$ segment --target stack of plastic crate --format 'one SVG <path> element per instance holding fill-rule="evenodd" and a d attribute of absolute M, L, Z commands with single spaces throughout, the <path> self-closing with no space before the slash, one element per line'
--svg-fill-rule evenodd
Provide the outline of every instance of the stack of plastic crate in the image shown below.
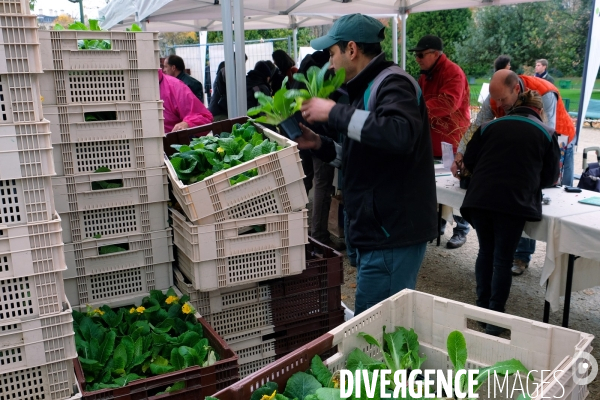
<path fill-rule="evenodd" d="M 175 271 L 176 284 L 182 292 L 190 296 L 190 302 L 237 354 L 239 359 L 241 377 L 248 375 L 342 323 L 344 319 L 341 303 L 341 285 L 343 281 L 343 263 L 341 255 L 315 242 L 305 245 L 307 211 L 284 214 L 274 214 L 240 220 L 225 221 L 221 224 L 198 226 L 191 223 L 181 214 L 173 210 L 172 215 L 175 243 L 178 249 L 178 267 Z M 289 242 L 288 257 L 290 268 L 298 269 L 297 263 L 302 262 L 305 270 L 299 274 L 273 279 L 268 279 L 270 256 L 266 253 L 279 246 L 283 239 Z M 229 281 L 238 279 L 251 282 L 240 285 L 220 286 L 217 263 L 219 259 L 201 262 L 193 261 L 204 257 L 210 258 L 219 254 L 233 254 L 222 266 L 229 269 L 238 263 L 238 270 L 230 274 Z M 259 249 L 251 254 L 247 249 Z"/>
<path fill-rule="evenodd" d="M 20 399 L 31 398 L 66 399 L 79 396 L 73 372 L 73 360 L 76 356 L 71 309 L 66 299 L 63 283 L 63 272 L 66 268 L 61 233 L 61 222 L 54 208 L 51 181 L 54 170 L 49 122 L 43 119 L 40 97 L 39 78 L 42 71 L 36 16 L 29 14 L 29 3 L 23 0 L 0 0 L 0 254 L 0 393 L 2 398 Z"/>
<path fill-rule="evenodd" d="M 178 287 L 192 298 L 191 302 L 239 356 L 240 372 L 243 376 L 263 363 L 272 361 L 276 355 L 275 343 L 276 337 L 287 322 L 273 304 L 279 302 L 290 309 L 295 303 L 308 309 L 315 306 L 281 299 L 277 300 L 271 295 L 270 280 L 300 277 L 306 268 L 306 246 L 308 238 L 307 198 L 303 182 L 304 174 L 296 143 L 264 127 L 254 124 L 255 129 L 265 138 L 277 143 L 281 149 L 216 173 L 196 183 L 184 184 L 178 177 L 172 165 L 166 161 L 174 195 L 182 212 L 171 212 L 178 265 L 175 275 Z M 222 121 L 203 127 L 194 128 L 193 135 L 201 135 L 210 132 L 214 135 L 232 131 L 235 123 L 245 123 L 242 119 Z M 257 171 L 257 176 L 233 185 L 230 179 L 249 170 Z M 327 297 L 325 293 L 324 298 L 316 298 L 318 309 L 326 309 Z M 189 144 L 189 138 L 182 136 L 179 144 Z"/>
<path fill-rule="evenodd" d="M 52 31 L 39 31 L 43 73 L 40 81 L 43 111 L 50 124 L 54 159 L 57 176 L 52 178 L 56 208 L 61 217 L 66 261 L 68 268 L 64 278 L 67 297 L 76 310 L 105 304 L 115 307 L 138 303 L 152 289 L 162 290 L 172 286 L 172 236 L 167 220 L 168 182 L 163 160 L 163 116 L 157 72 L 159 65 L 157 32 Z"/>

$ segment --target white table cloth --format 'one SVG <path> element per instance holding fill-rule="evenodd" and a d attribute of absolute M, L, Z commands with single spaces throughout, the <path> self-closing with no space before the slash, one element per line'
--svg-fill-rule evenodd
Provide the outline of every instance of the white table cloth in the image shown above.
<path fill-rule="evenodd" d="M 568 250 L 582 234 L 565 234 L 577 228 L 574 224 L 570 224 L 568 228 L 564 228 L 561 236 L 558 221 L 570 216 L 580 215 L 584 221 L 585 215 L 599 213 L 599 208 L 595 206 L 578 203 L 579 200 L 590 197 L 600 196 L 598 192 L 586 191 L 579 193 L 566 193 L 563 188 L 552 188 L 542 190 L 551 200 L 550 205 L 542 205 L 542 220 L 538 222 L 527 222 L 524 229 L 525 234 L 532 239 L 543 241 L 547 243 L 545 260 L 539 285 L 544 285 L 548 280 L 548 288 L 546 294 L 546 298 L 554 312 L 559 308 L 559 297 L 564 294 L 567 270 L 568 254 L 575 254 Z M 451 176 L 438 176 L 436 180 L 437 197 L 438 203 L 447 206 L 443 208 L 442 215 L 445 219 L 452 214 L 452 208 L 458 210 L 463 202 L 466 190 L 460 189 L 458 179 Z M 573 284 L 573 291 L 579 290 L 600 285 L 600 261 L 596 259 L 592 260 L 586 258 L 576 260 Z M 596 231 L 594 245 L 600 252 L 600 232 Z M 588 241 L 574 247 L 576 250 L 588 245 Z"/>

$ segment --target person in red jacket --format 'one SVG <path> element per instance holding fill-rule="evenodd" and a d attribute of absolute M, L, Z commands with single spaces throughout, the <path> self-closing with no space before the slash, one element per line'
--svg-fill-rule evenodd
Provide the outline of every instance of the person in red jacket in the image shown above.
<path fill-rule="evenodd" d="M 415 48 L 408 50 L 414 52 L 416 60 L 421 69 L 421 74 L 418 82 L 422 90 L 428 111 L 434 158 L 441 159 L 442 153 L 441 142 L 451 143 L 455 154 L 462 137 L 470 125 L 470 90 L 466 76 L 462 69 L 456 64 L 449 60 L 443 52 L 443 41 L 435 35 L 425 35 L 420 39 Z M 447 243 L 447 247 L 452 249 L 461 247 L 466 241 L 466 237 L 470 230 L 469 224 L 462 217 L 454 215 L 454 219 L 457 224 L 453 231 L 453 235 Z M 439 233 L 444 234 L 446 223 L 444 219 Z"/>

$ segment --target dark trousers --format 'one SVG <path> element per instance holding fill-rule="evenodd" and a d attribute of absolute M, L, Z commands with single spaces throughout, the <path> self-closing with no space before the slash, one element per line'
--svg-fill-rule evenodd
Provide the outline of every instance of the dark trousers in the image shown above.
<path fill-rule="evenodd" d="M 470 209 L 472 224 L 476 230 L 479 242 L 479 251 L 475 267 L 477 287 L 477 306 L 495 311 L 504 312 L 506 303 L 508 299 L 512 282 L 512 274 L 511 270 L 513 257 L 526 222 L 524 218 L 489 211 Z"/>
<path fill-rule="evenodd" d="M 312 157 L 314 174 L 312 218 L 311 227 L 311 235 L 315 240 L 326 243 L 330 241 L 330 234 L 328 230 L 328 221 L 331 202 L 334 189 L 333 182 L 335 172 L 335 168 L 328 163 L 326 163 L 315 157 Z"/>

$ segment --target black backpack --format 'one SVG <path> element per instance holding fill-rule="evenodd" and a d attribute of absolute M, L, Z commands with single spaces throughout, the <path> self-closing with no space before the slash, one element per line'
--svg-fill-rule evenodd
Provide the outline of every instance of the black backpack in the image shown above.
<path fill-rule="evenodd" d="M 596 162 L 597 163 L 590 163 L 586 169 L 582 174 L 578 184 L 578 187 L 582 189 L 600 192 L 600 164 Z"/>

